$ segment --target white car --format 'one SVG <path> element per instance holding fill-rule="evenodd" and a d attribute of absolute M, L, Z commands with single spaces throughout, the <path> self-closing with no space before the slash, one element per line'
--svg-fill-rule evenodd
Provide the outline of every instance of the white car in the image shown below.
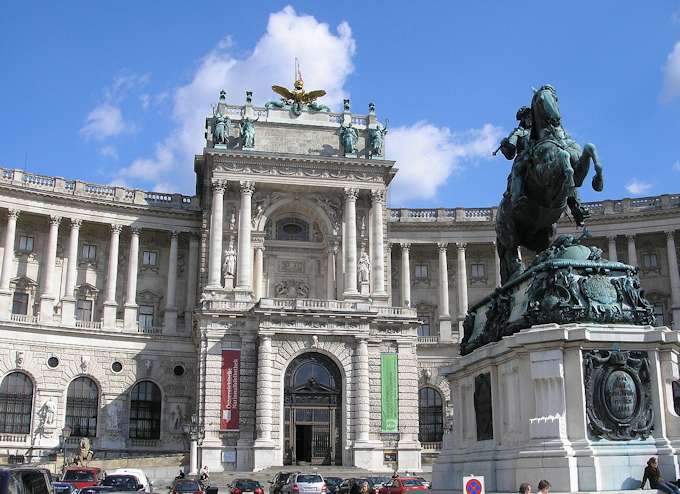
<path fill-rule="evenodd" d="M 143 486 L 145 494 L 151 494 L 153 485 L 153 482 L 148 479 L 145 473 L 141 469 L 127 468 L 122 468 L 110 471 L 106 471 L 107 475 L 131 475 L 137 478 L 139 484 Z"/>

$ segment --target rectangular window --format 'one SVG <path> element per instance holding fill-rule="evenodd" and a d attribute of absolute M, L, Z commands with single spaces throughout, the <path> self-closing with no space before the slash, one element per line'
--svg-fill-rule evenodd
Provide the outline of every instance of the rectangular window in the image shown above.
<path fill-rule="evenodd" d="M 154 317 L 154 307 L 146 305 L 140 305 L 138 309 L 138 320 L 140 329 L 147 329 L 153 327 Z"/>
<path fill-rule="evenodd" d="M 418 329 L 418 336 L 421 337 L 431 336 L 431 317 L 428 315 L 419 315 L 418 317 L 422 322 Z"/>
<path fill-rule="evenodd" d="M 13 296 L 13 300 L 12 311 L 13 314 L 26 315 L 28 314 L 28 304 L 29 294 L 20 292 L 15 292 Z"/>
<path fill-rule="evenodd" d="M 485 264 L 481 263 L 472 263 L 470 266 L 470 271 L 471 271 L 470 275 L 472 279 L 482 279 L 486 278 L 485 268 Z"/>
<path fill-rule="evenodd" d="M 83 244 L 81 250 L 81 258 L 84 260 L 95 260 L 96 258 L 96 246 L 91 244 Z"/>
<path fill-rule="evenodd" d="M 26 252 L 32 252 L 33 250 L 34 239 L 30 236 L 23 236 L 23 235 L 19 237 L 19 251 Z"/>
<path fill-rule="evenodd" d="M 653 269 L 653 268 L 657 268 L 657 257 L 655 253 L 646 253 L 648 254 L 643 254 L 642 259 L 642 264 L 644 268 Z"/>
<path fill-rule="evenodd" d="M 665 325 L 664 316 L 664 308 L 662 303 L 655 303 L 653 306 L 654 313 L 656 320 L 656 324 L 659 326 Z"/>
<path fill-rule="evenodd" d="M 154 251 L 143 251 L 143 260 L 142 264 L 145 266 L 155 266 L 157 265 L 158 257 L 158 253 Z"/>
<path fill-rule="evenodd" d="M 416 281 L 421 281 L 429 279 L 428 266 L 427 264 L 415 264 L 414 271 L 414 277 Z"/>
<path fill-rule="evenodd" d="M 92 308 L 93 302 L 90 300 L 78 299 L 76 305 L 76 319 L 79 321 L 92 321 Z"/>

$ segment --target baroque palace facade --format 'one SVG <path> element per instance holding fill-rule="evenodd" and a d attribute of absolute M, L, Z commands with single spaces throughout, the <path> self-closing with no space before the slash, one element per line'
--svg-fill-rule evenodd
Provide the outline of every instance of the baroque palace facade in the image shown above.
<path fill-rule="evenodd" d="M 396 164 L 381 157 L 382 129 L 370 104 L 368 115 L 352 115 L 347 100 L 342 114 L 291 106 L 254 108 L 249 94 L 245 105 L 227 105 L 223 94 L 212 117 L 206 120 L 206 148 L 195 158 L 196 196 L 155 193 L 3 169 L 0 174 L 0 239 L 4 239 L 0 280 L 0 455 L 29 461 L 48 456 L 86 436 L 99 457 L 188 451 L 188 424 L 198 430 L 199 461 L 214 470 L 248 470 L 295 463 L 355 465 L 373 469 L 417 470 L 435 455 L 449 427 L 454 406 L 442 369 L 457 359 L 462 320 L 469 305 L 489 294 L 499 283 L 499 263 L 494 244 L 495 208 L 386 209 L 385 200 Z M 639 266 L 642 283 L 660 324 L 680 329 L 680 279 L 677 242 L 680 229 L 680 194 L 589 203 L 591 244 L 600 246 L 610 258 Z M 566 234 L 576 230 L 566 217 L 560 227 Z"/>

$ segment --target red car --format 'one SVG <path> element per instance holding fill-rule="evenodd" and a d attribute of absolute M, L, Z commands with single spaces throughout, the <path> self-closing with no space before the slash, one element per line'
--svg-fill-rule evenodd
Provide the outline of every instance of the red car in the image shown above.
<path fill-rule="evenodd" d="M 63 476 L 62 481 L 71 484 L 74 488 L 78 489 L 95 486 L 101 483 L 103 476 L 101 468 L 91 467 L 68 467 Z"/>
<path fill-rule="evenodd" d="M 428 490 L 428 487 L 424 485 L 422 481 L 415 477 L 400 477 L 398 478 L 394 478 L 387 484 L 379 490 L 379 494 L 400 494 L 413 491 L 421 491 Z"/>

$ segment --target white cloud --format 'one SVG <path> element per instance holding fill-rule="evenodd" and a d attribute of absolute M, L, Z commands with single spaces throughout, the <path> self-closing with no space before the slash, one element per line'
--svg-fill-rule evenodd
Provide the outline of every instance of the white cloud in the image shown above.
<path fill-rule="evenodd" d="M 94 138 L 100 140 L 118 135 L 130 127 L 123 119 L 121 109 L 117 106 L 107 103 L 102 103 L 93 109 L 87 116 L 85 125 L 80 129 L 80 133 L 86 138 Z"/>
<path fill-rule="evenodd" d="M 647 182 L 640 181 L 634 177 L 626 186 L 628 192 L 633 195 L 642 195 L 647 193 L 652 189 L 652 184 Z"/>
<path fill-rule="evenodd" d="M 109 88 L 104 91 L 105 100 L 112 102 L 119 102 L 126 97 L 129 92 L 144 87 L 148 82 L 151 77 L 147 74 L 140 74 L 124 72 L 114 78 L 114 80 Z"/>
<path fill-rule="evenodd" d="M 270 84 L 291 85 L 294 73 L 294 57 L 299 58 L 307 89 L 323 89 L 328 91 L 323 103 L 337 106 L 347 94 L 344 88 L 347 77 L 353 70 L 352 57 L 355 52 L 355 44 L 349 24 L 343 22 L 333 32 L 326 23 L 320 22 L 311 16 L 298 14 L 289 5 L 280 11 L 270 15 L 266 31 L 256 44 L 251 53 L 244 57 L 238 57 L 230 53 L 232 42 L 228 36 L 204 57 L 191 81 L 174 92 L 172 116 L 177 125 L 171 134 L 158 144 L 154 157 L 135 160 L 130 166 L 121 170 L 116 178 L 122 180 L 131 179 L 148 182 L 154 187 L 161 183 L 190 192 L 186 184 L 193 183 L 193 156 L 202 149 L 205 118 L 210 112 L 211 105 L 215 103 L 221 89 L 226 89 L 230 101 L 245 99 L 245 90 L 253 90 L 256 102 L 263 103 L 274 98 Z"/>
<path fill-rule="evenodd" d="M 667 58 L 666 63 L 663 69 L 664 75 L 664 86 L 662 96 L 663 100 L 668 101 L 680 95 L 680 42 L 677 42 Z"/>
<path fill-rule="evenodd" d="M 396 160 L 399 171 L 391 187 L 391 203 L 398 205 L 412 199 L 429 199 L 435 196 L 438 188 L 445 183 L 450 176 L 458 171 L 465 160 L 477 158 L 490 158 L 493 151 L 502 135 L 502 129 L 486 123 L 482 128 L 456 133 L 445 127 L 438 127 L 426 122 L 419 122 L 413 125 L 391 129 L 387 137 L 386 148 L 387 158 Z"/>
<path fill-rule="evenodd" d="M 111 145 L 106 145 L 99 149 L 99 153 L 101 156 L 110 158 L 114 159 L 114 160 L 118 158 L 118 153 L 116 147 Z"/>
<path fill-rule="evenodd" d="M 677 172 L 680 172 L 680 160 L 678 161 L 677 161 L 672 165 L 672 169 Z"/>

